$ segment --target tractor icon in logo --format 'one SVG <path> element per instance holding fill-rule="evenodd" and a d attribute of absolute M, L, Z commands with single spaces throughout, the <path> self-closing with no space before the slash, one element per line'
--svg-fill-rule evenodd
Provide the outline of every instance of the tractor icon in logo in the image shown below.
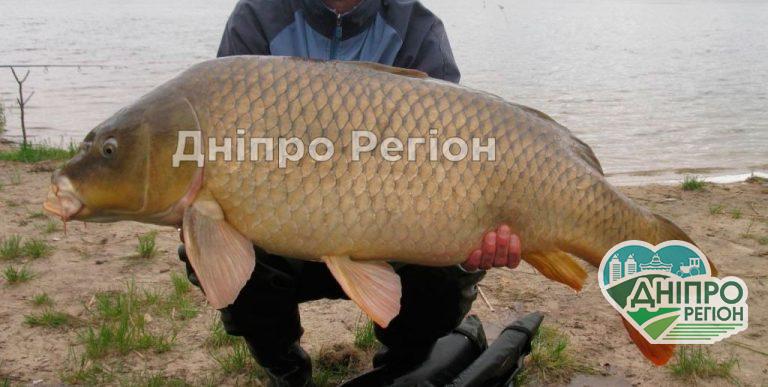
<path fill-rule="evenodd" d="M 700 275 L 701 263 L 701 258 L 697 257 L 688 258 L 688 265 L 680 265 L 677 270 L 676 274 L 682 278 L 685 278 Z"/>

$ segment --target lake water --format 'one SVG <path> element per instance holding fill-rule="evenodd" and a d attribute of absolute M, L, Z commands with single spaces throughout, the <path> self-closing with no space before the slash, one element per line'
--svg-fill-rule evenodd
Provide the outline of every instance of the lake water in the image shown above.
<path fill-rule="evenodd" d="M 630 183 L 675 179 L 684 174 L 715 175 L 768 170 L 768 1 L 620 0 L 558 1 L 538 0 L 427 0 L 423 1 L 444 20 L 465 84 L 547 112 L 592 146 L 613 182 Z M 214 56 L 226 20 L 235 0 L 0 0 L 0 64 L 32 63 L 105 65 L 99 68 L 33 70 L 25 87 L 35 93 L 28 110 L 28 125 L 36 140 L 62 144 L 80 140 L 91 128 L 122 107 L 190 65 Z M 16 87 L 9 70 L 0 68 L 0 96 L 8 112 L 9 130 L 6 136 L 16 140 L 19 135 L 17 111 L 14 107 Z"/>

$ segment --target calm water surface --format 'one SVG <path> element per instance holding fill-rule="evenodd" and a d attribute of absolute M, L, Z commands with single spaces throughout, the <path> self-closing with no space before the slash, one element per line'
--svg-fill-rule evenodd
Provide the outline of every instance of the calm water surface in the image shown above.
<path fill-rule="evenodd" d="M 625 0 L 557 1 L 540 0 L 424 0 L 444 20 L 465 84 L 547 112 L 592 146 L 613 180 L 621 183 L 668 179 L 689 173 L 705 175 L 768 170 L 768 1 Z M 235 0 L 0 0 L 0 63 L 72 63 L 106 65 L 104 69 L 34 69 L 26 85 L 35 94 L 30 103 L 28 124 L 37 141 L 64 143 L 80 140 L 91 128 L 119 109 L 195 62 L 213 57 L 225 22 Z M 16 139 L 19 133 L 17 112 L 14 108 L 15 86 L 9 71 L 0 69 L 0 97 L 8 110 L 9 136 Z"/>

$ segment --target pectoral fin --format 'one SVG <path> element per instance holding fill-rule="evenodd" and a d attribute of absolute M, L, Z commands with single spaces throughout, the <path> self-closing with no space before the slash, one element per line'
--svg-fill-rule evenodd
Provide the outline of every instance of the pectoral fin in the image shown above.
<path fill-rule="evenodd" d="M 400 310 L 400 301 L 402 292 L 400 279 L 391 266 L 385 262 L 361 261 L 354 261 L 345 256 L 330 256 L 322 259 L 348 296 L 376 323 L 380 326 L 386 328 L 392 319 L 398 315 Z"/>
<path fill-rule="evenodd" d="M 255 254 L 251 241 L 241 234 L 225 221 L 224 215 L 220 207 L 210 195 L 200 194 L 193 204 L 185 211 L 183 221 L 183 232 L 188 258 L 199 280 L 208 302 L 216 309 L 221 309 L 233 303 L 250 277 L 255 266 Z"/>

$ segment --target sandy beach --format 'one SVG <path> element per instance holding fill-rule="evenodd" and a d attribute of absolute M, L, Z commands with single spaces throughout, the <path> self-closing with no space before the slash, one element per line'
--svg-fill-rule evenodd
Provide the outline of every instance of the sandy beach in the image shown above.
<path fill-rule="evenodd" d="M 65 235 L 61 223 L 40 214 L 50 176 L 51 164 L 25 164 L 0 161 L 0 239 L 21 235 L 21 243 L 36 239 L 50 245 L 50 250 L 37 259 L 25 256 L 0 261 L 0 270 L 27 268 L 32 278 L 12 284 L 5 275 L 0 281 L 0 385 L 37 383 L 52 384 L 76 382 L 87 383 L 88 367 L 99 366 L 103 374 L 110 374 L 109 383 L 147 384 L 150 377 L 168 378 L 193 384 L 232 385 L 258 381 L 224 366 L 221 347 L 211 344 L 217 313 L 206 305 L 198 289 L 179 289 L 170 278 L 184 273 L 183 265 L 177 258 L 178 233 L 174 229 L 127 222 L 112 224 L 68 223 Z M 757 181 L 724 185 L 708 184 L 700 191 L 684 191 L 678 186 L 651 185 L 620 188 L 631 198 L 680 224 L 718 266 L 722 275 L 740 276 L 749 285 L 749 330 L 709 347 L 717 360 L 736 358 L 738 362 L 731 375 L 744 385 L 765 385 L 768 375 L 768 324 L 768 183 Z M 594 375 L 572 378 L 573 385 L 676 385 L 684 382 L 674 377 L 668 367 L 655 367 L 646 362 L 631 343 L 615 313 L 601 295 L 594 279 L 579 294 L 538 274 L 525 263 L 515 270 L 492 270 L 480 284 L 494 310 L 478 299 L 472 311 L 480 316 L 490 337 L 515 317 L 538 310 L 546 314 L 545 324 L 558 329 L 570 338 L 569 349 L 576 359 L 593 369 Z M 163 339 L 138 349 L 86 357 L 88 336 L 105 316 L 97 314 L 106 293 L 125 292 L 132 282 L 140 295 L 156 295 L 140 316 L 145 331 Z M 314 357 L 330 348 L 351 345 L 362 314 L 350 301 L 319 301 L 302 305 L 302 320 L 306 332 L 301 342 Z M 150 258 L 137 257 L 138 237 L 156 231 L 157 252 Z M 36 324 L 29 316 L 38 316 L 50 310 L 65 316 L 61 324 Z M 700 379 L 703 385 L 722 385 L 724 378 Z M 368 358 L 356 359 L 356 369 L 365 368 Z M 590 277 L 597 271 L 589 269 Z"/>

